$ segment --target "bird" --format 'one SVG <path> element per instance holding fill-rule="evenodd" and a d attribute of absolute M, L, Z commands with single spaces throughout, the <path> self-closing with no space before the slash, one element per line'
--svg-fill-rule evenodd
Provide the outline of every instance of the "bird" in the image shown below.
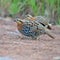
<path fill-rule="evenodd" d="M 37 21 L 25 20 L 24 20 L 17 18 L 18 19 L 15 19 L 16 24 L 17 22 L 17 28 L 20 33 L 28 37 L 30 37 L 34 40 L 35 39 L 37 39 L 37 37 L 43 34 L 47 34 L 49 36 L 54 39 L 54 37 L 50 34 L 48 29 L 38 22 Z"/>
<path fill-rule="evenodd" d="M 27 13 L 26 18 L 27 20 L 36 21 L 37 21 L 41 24 L 46 27 L 50 30 L 52 29 L 51 27 L 51 23 L 50 25 L 49 22 L 45 16 L 37 16 L 33 17 L 32 15 L 28 14 Z"/>

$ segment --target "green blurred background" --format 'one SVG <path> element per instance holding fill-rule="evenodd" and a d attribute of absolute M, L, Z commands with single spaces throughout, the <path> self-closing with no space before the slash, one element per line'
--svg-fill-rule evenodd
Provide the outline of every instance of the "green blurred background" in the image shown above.
<path fill-rule="evenodd" d="M 52 24 L 59 24 L 60 26 L 60 0 L 0 0 L 0 17 L 24 17 L 26 14 L 30 14 L 34 16 L 39 16 L 40 15 L 48 17 L 48 19 L 51 20 L 49 21 L 54 23 Z"/>

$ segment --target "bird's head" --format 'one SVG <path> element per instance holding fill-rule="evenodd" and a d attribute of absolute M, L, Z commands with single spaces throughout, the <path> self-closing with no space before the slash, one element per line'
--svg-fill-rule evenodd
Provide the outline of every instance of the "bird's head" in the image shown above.
<path fill-rule="evenodd" d="M 18 18 L 17 18 L 13 21 L 17 23 L 17 27 L 19 31 L 21 31 L 23 24 L 23 20 Z"/>
<path fill-rule="evenodd" d="M 14 19 L 14 23 L 15 22 L 18 24 L 23 24 L 23 20 L 18 18 Z"/>

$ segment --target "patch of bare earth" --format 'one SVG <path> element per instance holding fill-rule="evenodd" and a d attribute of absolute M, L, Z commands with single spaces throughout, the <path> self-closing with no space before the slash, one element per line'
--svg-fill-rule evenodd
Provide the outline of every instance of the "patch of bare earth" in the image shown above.
<path fill-rule="evenodd" d="M 16 59 L 17 60 L 55 60 L 59 59 L 60 55 L 60 27 L 56 26 L 52 26 L 52 28 L 51 32 L 52 32 L 54 37 L 56 38 L 54 39 L 53 39 L 46 35 L 42 35 L 38 37 L 40 39 L 36 40 L 32 40 L 27 38 L 26 39 L 22 39 L 25 37 L 19 33 L 16 26 L 16 23 L 12 21 L 8 21 L 0 20 L 0 56 L 8 56 Z"/>

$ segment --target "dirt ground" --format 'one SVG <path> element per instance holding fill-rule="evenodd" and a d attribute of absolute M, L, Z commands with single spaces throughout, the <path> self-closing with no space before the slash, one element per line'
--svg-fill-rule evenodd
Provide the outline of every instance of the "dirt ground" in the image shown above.
<path fill-rule="evenodd" d="M 7 21 L 0 19 L 0 57 L 7 57 L 7 56 L 17 60 L 60 60 L 60 27 L 58 26 L 52 26 L 52 28 L 51 32 L 52 32 L 54 37 L 56 38 L 54 39 L 53 39 L 46 35 L 42 35 L 38 37 L 38 40 L 32 40 L 28 38 L 24 38 L 26 37 L 24 36 L 18 32 L 16 25 L 16 23 L 12 21 Z"/>

